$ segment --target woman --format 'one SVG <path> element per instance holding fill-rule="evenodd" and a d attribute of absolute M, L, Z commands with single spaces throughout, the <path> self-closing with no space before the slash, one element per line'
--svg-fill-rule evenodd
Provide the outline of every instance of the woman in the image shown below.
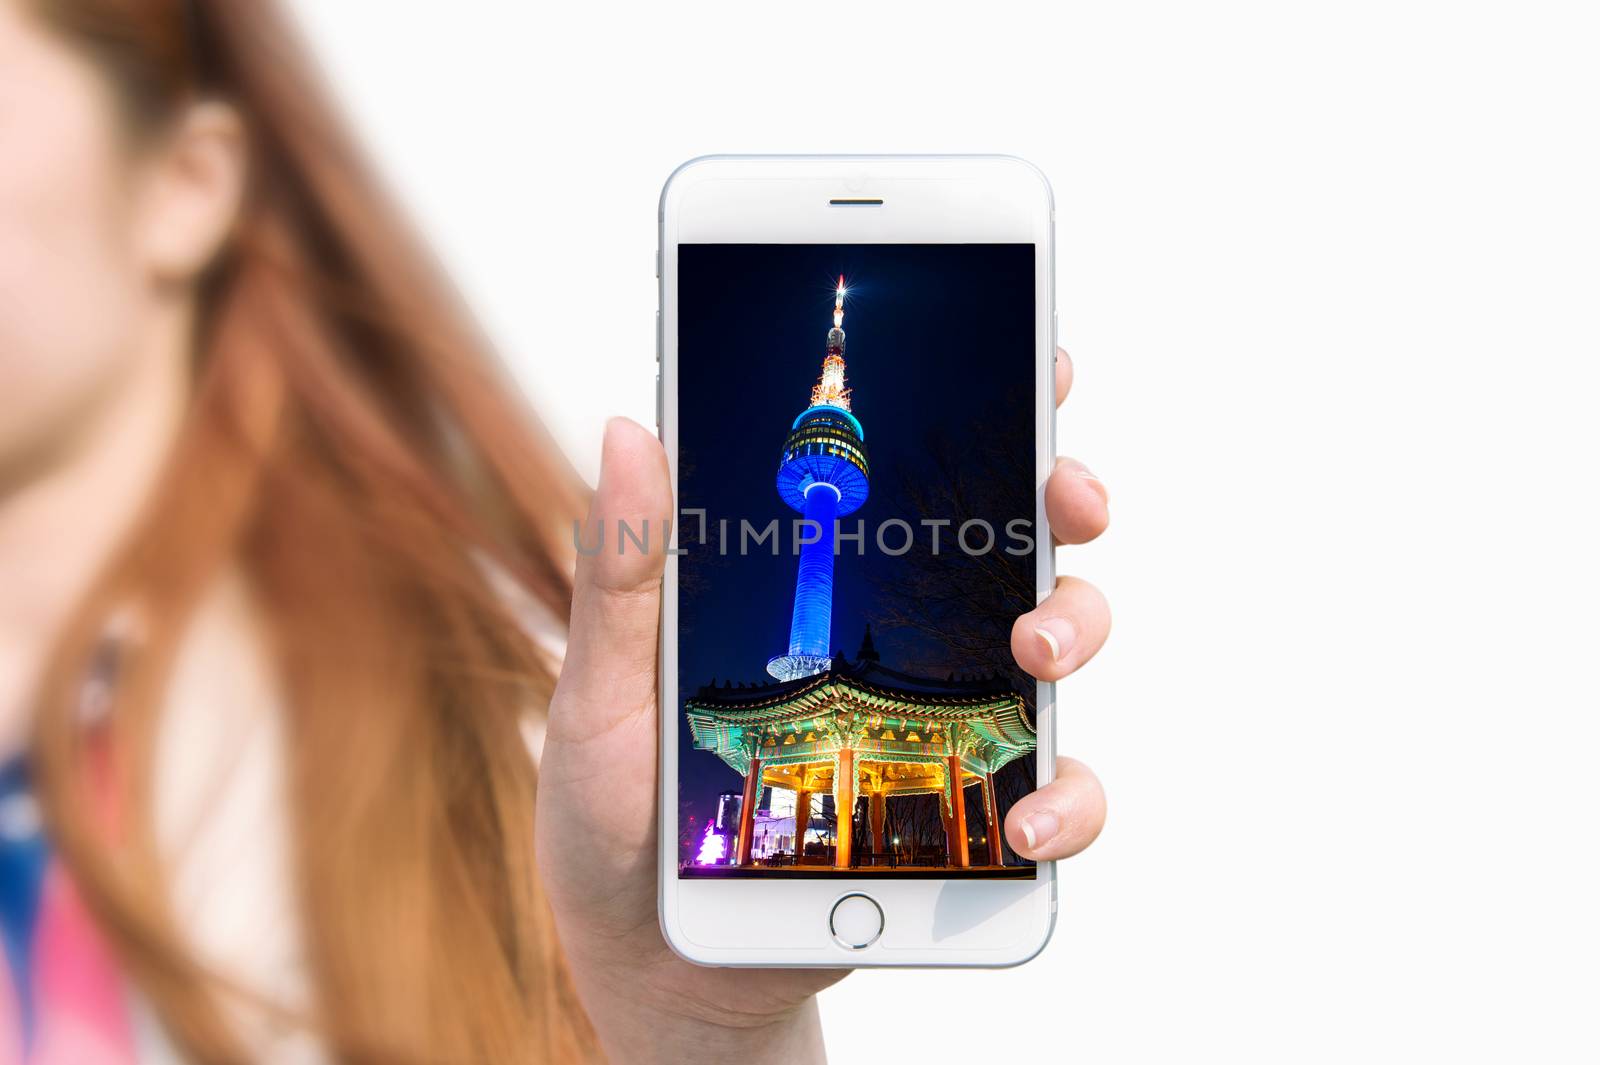
<path fill-rule="evenodd" d="M 0 759 L 0 905 L 7 959 L 0 971 L 0 1062 L 88 1065 L 141 1061 L 558 1062 L 595 1059 L 801 1061 L 823 1057 L 814 995 L 834 974 L 700 970 L 674 957 L 660 938 L 654 906 L 655 655 L 660 554 L 573 559 L 571 524 L 587 493 L 523 411 L 451 295 L 368 179 L 274 4 L 252 0 L 0 0 Z M 1099 832 L 1104 800 L 1088 770 L 1064 760 L 1060 778 L 1010 811 L 1006 834 L 1018 854 L 1043 860 L 1075 854 Z M 1041 678 L 1063 677 L 1098 650 L 1110 621 L 1093 588 L 1069 579 L 1012 634 L 1018 662 Z M 662 519 L 672 510 L 663 451 L 648 432 L 620 420 L 609 425 L 589 521 Z M 1081 466 L 1063 459 L 1046 492 L 1056 538 L 1082 543 L 1106 525 L 1104 490 Z"/>

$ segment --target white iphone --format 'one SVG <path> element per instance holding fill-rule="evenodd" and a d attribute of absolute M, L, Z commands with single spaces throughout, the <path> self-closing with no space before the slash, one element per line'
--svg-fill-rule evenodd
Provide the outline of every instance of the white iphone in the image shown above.
<path fill-rule="evenodd" d="M 1006 810 L 1053 775 L 1053 687 L 1021 672 L 1008 650 L 1012 622 L 1052 590 L 1052 553 L 1041 493 L 1053 461 L 1053 203 L 1047 180 L 1031 165 L 1010 157 L 772 157 L 706 157 L 684 164 L 667 181 L 660 203 L 659 426 L 673 474 L 678 514 L 664 581 L 661 659 L 660 919 L 667 941 L 689 961 L 720 966 L 1003 966 L 1027 961 L 1045 945 L 1055 920 L 1055 870 L 1016 856 L 1002 838 Z"/>

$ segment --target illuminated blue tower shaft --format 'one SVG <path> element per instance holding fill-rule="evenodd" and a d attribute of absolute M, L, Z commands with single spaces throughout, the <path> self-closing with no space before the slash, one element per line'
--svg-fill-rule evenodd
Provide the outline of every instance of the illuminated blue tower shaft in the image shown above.
<path fill-rule="evenodd" d="M 775 483 L 781 499 L 811 524 L 803 525 L 788 650 L 768 661 L 768 673 L 782 680 L 792 680 L 822 672 L 831 665 L 831 614 L 835 564 L 836 520 L 859 509 L 868 497 L 868 465 L 861 424 L 850 411 L 850 392 L 845 386 L 843 313 L 844 283 L 841 275 L 836 296 L 833 327 L 828 333 L 827 352 L 818 384 L 812 390 L 812 404 L 797 417 L 788 436 Z"/>
<path fill-rule="evenodd" d="M 827 659 L 831 652 L 831 614 L 835 559 L 835 528 L 840 494 L 833 485 L 819 481 L 810 485 L 805 494 L 803 517 L 808 524 L 802 527 L 802 539 L 816 538 L 801 546 L 788 652 L 788 656 Z"/>

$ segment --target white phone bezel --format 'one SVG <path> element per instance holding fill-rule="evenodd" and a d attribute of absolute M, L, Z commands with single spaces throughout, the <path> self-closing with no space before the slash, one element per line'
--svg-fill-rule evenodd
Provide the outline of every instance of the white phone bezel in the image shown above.
<path fill-rule="evenodd" d="M 677 308 L 678 246 L 683 243 L 864 244 L 965 243 L 1031 243 L 1035 246 L 1036 424 L 1035 528 L 1041 537 L 1035 598 L 1042 600 L 1054 587 L 1054 566 L 1042 489 L 1054 463 L 1054 356 L 1055 348 L 1053 198 L 1046 178 L 1028 162 L 1005 156 L 708 156 L 691 160 L 674 171 L 663 188 L 659 210 L 658 426 L 677 490 Z M 690 961 L 706 965 L 783 967 L 1002 966 L 1024 962 L 1041 951 L 1054 928 L 1057 880 L 1053 863 L 1040 863 L 1035 880 L 818 878 L 814 879 L 679 879 L 677 864 L 678 767 L 677 558 L 669 555 L 664 576 L 660 676 L 659 910 L 663 934 L 674 950 Z M 849 950 L 835 943 L 827 927 L 829 911 L 841 896 L 859 892 L 873 896 L 885 913 L 884 934 L 865 950 Z M 1037 777 L 1041 786 L 1055 776 L 1055 685 L 1041 682 L 1037 690 Z M 882 199 L 881 207 L 835 206 L 829 200 Z"/>

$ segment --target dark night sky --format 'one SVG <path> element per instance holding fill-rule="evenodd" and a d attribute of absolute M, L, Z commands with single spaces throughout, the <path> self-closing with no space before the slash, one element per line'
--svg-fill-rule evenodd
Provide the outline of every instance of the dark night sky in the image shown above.
<path fill-rule="evenodd" d="M 765 683 L 767 659 L 786 650 L 796 567 L 790 522 L 799 516 L 780 501 L 773 484 L 784 440 L 820 372 L 837 276 L 846 275 L 847 381 L 871 462 L 871 495 L 861 510 L 842 520 L 847 531 L 864 518 L 868 535 L 864 557 L 848 542 L 836 560 L 832 645 L 853 658 L 884 582 L 901 562 L 876 550 L 872 530 L 894 516 L 917 526 L 920 516 L 895 497 L 905 480 L 935 475 L 925 454 L 930 435 L 957 442 L 1002 428 L 1029 450 L 1022 467 L 1031 467 L 1034 325 L 1033 247 L 1024 245 L 685 245 L 680 247 L 679 379 L 680 507 L 706 509 L 713 538 L 709 548 L 694 544 L 695 519 L 686 519 L 681 543 L 679 696 L 686 699 L 710 679 Z M 740 787 L 740 778 L 711 753 L 695 750 L 679 706 L 681 793 L 699 819 L 713 811 L 716 793 Z M 941 653 L 913 632 L 873 627 L 883 664 L 894 668 Z M 1033 517 L 1032 477 L 1018 476 L 997 491 L 1004 513 L 937 516 L 988 518 L 999 531 L 1011 517 Z M 781 522 L 779 558 L 766 545 L 737 556 L 740 518 L 759 529 L 774 517 Z M 731 556 L 716 559 L 715 521 L 729 518 Z M 948 661 L 958 671 L 971 663 Z"/>

